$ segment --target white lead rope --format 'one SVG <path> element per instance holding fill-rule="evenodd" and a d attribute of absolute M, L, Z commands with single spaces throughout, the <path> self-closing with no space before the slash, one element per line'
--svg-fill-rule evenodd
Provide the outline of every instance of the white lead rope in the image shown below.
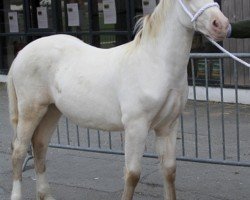
<path fill-rule="evenodd" d="M 231 53 L 227 50 L 221 46 L 216 42 L 210 38 L 208 36 L 207 38 L 208 40 L 219 49 L 230 56 L 232 58 L 242 64 L 249 68 L 250 68 L 250 63 L 248 63 L 245 61 L 239 58 Z"/>
<path fill-rule="evenodd" d="M 186 13 L 191 19 L 191 22 L 195 22 L 200 15 L 207 9 L 211 7 L 219 7 L 218 3 L 210 3 L 204 6 L 200 9 L 199 8 L 198 12 L 193 15 L 186 6 L 183 2 L 183 0 L 178 0 L 183 9 Z M 208 40 L 219 49 L 223 52 L 225 53 L 235 60 L 246 66 L 250 68 L 250 64 L 237 57 L 231 53 L 221 46 L 216 42 L 212 39 L 208 37 L 207 38 Z"/>

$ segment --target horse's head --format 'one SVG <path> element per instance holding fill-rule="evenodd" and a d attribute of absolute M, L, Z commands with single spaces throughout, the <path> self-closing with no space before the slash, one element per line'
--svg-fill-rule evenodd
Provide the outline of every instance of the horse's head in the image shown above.
<path fill-rule="evenodd" d="M 184 26 L 191 28 L 192 28 L 217 41 L 222 40 L 226 37 L 229 25 L 229 21 L 228 20 L 220 10 L 218 4 L 217 4 L 212 0 L 176 0 L 179 4 L 181 9 L 180 14 L 180 19 Z"/>

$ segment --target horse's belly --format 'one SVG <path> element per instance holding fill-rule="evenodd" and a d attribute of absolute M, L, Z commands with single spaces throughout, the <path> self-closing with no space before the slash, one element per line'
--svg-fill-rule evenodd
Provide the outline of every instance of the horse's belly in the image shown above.
<path fill-rule="evenodd" d="M 59 110 L 67 117 L 72 121 L 82 127 L 102 130 L 109 131 L 119 131 L 123 130 L 123 126 L 121 120 L 121 115 L 117 105 L 111 105 L 104 99 L 97 101 L 94 99 L 86 98 L 80 99 L 77 97 L 69 98 L 63 97 L 57 99 L 55 103 Z"/>

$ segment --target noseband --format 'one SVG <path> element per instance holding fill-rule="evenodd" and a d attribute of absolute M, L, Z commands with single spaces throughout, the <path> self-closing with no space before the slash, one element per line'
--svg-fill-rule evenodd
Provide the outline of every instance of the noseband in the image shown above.
<path fill-rule="evenodd" d="M 195 27 L 195 23 L 199 16 L 203 14 L 203 12 L 209 8 L 213 7 L 217 7 L 220 8 L 219 4 L 214 2 L 213 3 L 209 3 L 202 7 L 194 14 L 193 15 L 184 3 L 183 0 L 178 0 L 183 9 L 187 15 L 191 18 L 191 22 L 194 23 L 194 27 Z"/>
<path fill-rule="evenodd" d="M 219 4 L 214 2 L 215 3 L 210 3 L 202 7 L 194 14 L 193 15 L 184 3 L 183 0 L 178 0 L 178 1 L 187 15 L 190 17 L 192 23 L 193 23 L 195 31 L 196 29 L 196 22 L 199 16 L 203 14 L 203 12 L 209 8 L 213 7 L 217 7 L 220 8 Z M 246 66 L 250 68 L 250 63 L 248 63 L 245 61 L 244 61 L 231 53 L 225 49 L 209 37 L 207 37 L 207 39 L 223 52 L 225 53 L 235 60 Z"/>

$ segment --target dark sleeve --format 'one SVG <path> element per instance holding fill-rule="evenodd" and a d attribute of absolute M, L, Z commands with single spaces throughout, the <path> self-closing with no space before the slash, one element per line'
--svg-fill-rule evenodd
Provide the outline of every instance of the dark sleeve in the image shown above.
<path fill-rule="evenodd" d="M 234 23 L 231 24 L 232 28 L 231 36 L 229 37 L 234 38 L 250 38 L 250 20 L 244 20 L 246 21 L 241 21 Z"/>

